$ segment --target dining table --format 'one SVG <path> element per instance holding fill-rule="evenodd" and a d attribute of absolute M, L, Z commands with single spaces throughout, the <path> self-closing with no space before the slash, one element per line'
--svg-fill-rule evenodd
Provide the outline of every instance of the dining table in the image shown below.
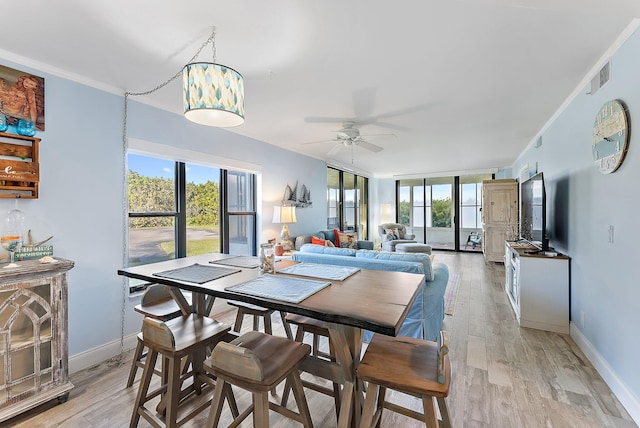
<path fill-rule="evenodd" d="M 258 263 L 252 264 L 250 256 L 235 259 L 243 262 L 233 266 L 232 256 L 220 253 L 211 253 L 119 269 L 118 274 L 127 277 L 170 286 L 174 297 L 186 315 L 192 311 L 205 316 L 213 298 L 219 298 L 244 302 L 287 313 L 297 314 L 328 322 L 330 339 L 336 355 L 336 361 L 332 362 L 310 355 L 300 369 L 342 385 L 338 427 L 358 426 L 364 398 L 364 385 L 357 379 L 356 369 L 361 357 L 363 345 L 363 334 L 365 330 L 390 336 L 396 336 L 424 281 L 424 275 L 404 272 L 359 269 L 342 280 L 310 278 L 306 276 L 286 274 L 280 271 L 298 263 L 290 260 L 279 260 L 274 274 L 262 274 Z M 283 300 L 273 295 L 268 297 L 235 291 L 233 287 L 253 282 L 266 275 L 270 278 L 297 279 L 301 284 L 306 281 L 325 281 L 329 284 L 300 301 Z M 212 266 L 229 269 L 229 274 L 205 282 L 162 276 L 162 273 L 195 267 L 206 270 L 203 266 Z M 190 291 L 192 295 L 192 305 L 182 296 L 182 291 Z M 330 264 L 323 270 L 330 270 Z"/>

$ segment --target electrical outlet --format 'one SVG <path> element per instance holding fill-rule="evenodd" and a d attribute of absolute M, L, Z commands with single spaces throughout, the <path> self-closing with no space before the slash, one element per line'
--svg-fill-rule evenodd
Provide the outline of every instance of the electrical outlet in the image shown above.
<path fill-rule="evenodd" d="M 585 326 L 585 314 L 583 310 L 581 310 L 580 313 L 580 324 L 582 329 L 584 330 Z"/>
<path fill-rule="evenodd" d="M 613 225 L 609 225 L 608 228 L 608 243 L 613 244 L 614 242 L 614 227 Z"/>

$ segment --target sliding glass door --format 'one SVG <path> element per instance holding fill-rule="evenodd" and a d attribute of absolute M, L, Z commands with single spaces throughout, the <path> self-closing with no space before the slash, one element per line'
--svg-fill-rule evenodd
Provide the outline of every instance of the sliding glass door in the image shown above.
<path fill-rule="evenodd" d="M 481 183 L 483 179 L 491 179 L 491 174 L 484 175 L 437 177 L 422 179 L 410 179 L 397 181 L 397 204 L 398 222 L 406 226 L 408 232 L 414 234 L 417 242 L 430 244 L 434 249 L 481 251 L 481 244 L 478 240 L 482 229 L 479 212 L 481 205 Z"/>
<path fill-rule="evenodd" d="M 327 169 L 327 200 L 328 204 L 327 221 L 327 229 L 338 229 L 344 231 L 356 232 L 359 239 L 367 239 L 368 235 L 368 178 L 329 167 Z"/>

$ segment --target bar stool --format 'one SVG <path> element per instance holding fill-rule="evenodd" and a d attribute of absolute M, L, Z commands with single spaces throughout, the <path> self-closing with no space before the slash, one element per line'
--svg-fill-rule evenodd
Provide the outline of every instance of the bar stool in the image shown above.
<path fill-rule="evenodd" d="M 161 284 L 152 284 L 147 289 L 142 297 L 140 304 L 135 306 L 134 310 L 144 315 L 144 316 L 163 321 L 167 321 L 183 315 L 179 306 L 173 298 L 169 287 Z M 129 387 L 133 385 L 138 368 L 144 369 L 144 360 L 147 355 L 142 337 L 142 333 L 137 334 L 137 343 L 126 387 Z M 192 297 L 190 292 L 182 292 L 190 306 Z"/>
<path fill-rule="evenodd" d="M 252 404 L 241 414 L 235 418 L 231 425 L 236 426 L 240 423 L 253 411 L 253 427 L 269 427 L 269 409 L 301 423 L 306 427 L 313 427 L 298 370 L 300 365 L 310 353 L 310 345 L 291 341 L 283 337 L 273 336 L 259 332 L 251 331 L 229 343 L 221 342 L 216 345 L 210 359 L 205 362 L 205 370 L 217 377 L 213 401 L 207 424 L 208 427 L 217 427 L 219 423 L 226 389 L 230 384 L 252 392 Z M 273 389 L 286 378 L 291 382 L 298 409 L 297 413 L 268 400 L 268 391 Z"/>
<path fill-rule="evenodd" d="M 193 392 L 200 394 L 203 383 L 213 387 L 217 383 L 204 372 L 203 363 L 207 346 L 215 344 L 224 339 L 231 327 L 207 317 L 190 314 L 164 322 L 148 317 L 143 319 L 142 335 L 145 346 L 149 349 L 146 362 L 136 398 L 130 423 L 130 428 L 137 427 L 141 415 L 153 426 L 164 426 L 172 428 L 182 425 L 210 405 L 211 398 L 193 409 L 178 421 L 178 409 L 182 399 Z M 167 376 L 162 378 L 160 387 L 149 393 L 149 388 L 158 354 L 167 360 Z M 165 414 L 164 421 L 145 406 L 146 402 L 162 394 L 164 403 L 163 410 Z M 238 412 L 232 390 L 228 387 L 220 390 L 228 400 L 234 417 Z M 190 356 L 192 361 L 192 370 L 182 374 L 181 360 L 186 356 Z M 183 390 L 181 383 L 189 377 L 193 377 L 193 383 Z"/>
<path fill-rule="evenodd" d="M 248 303 L 230 300 L 227 303 L 232 306 L 237 308 L 237 312 L 233 330 L 240 333 L 245 315 L 251 315 L 253 319 L 253 331 L 259 331 L 259 318 L 263 317 L 264 332 L 271 335 L 273 330 L 272 327 L 271 316 L 276 310 L 266 308 Z M 289 327 L 285 322 L 285 315 L 287 314 L 281 312 L 280 314 L 287 338 L 293 341 L 293 337 Z"/>
<path fill-rule="evenodd" d="M 312 335 L 312 342 L 311 355 L 328 360 L 332 362 L 336 362 L 334 350 L 330 341 L 328 342 L 329 346 L 328 354 L 320 349 L 320 338 L 325 338 L 329 341 L 329 332 L 328 323 L 308 317 L 296 314 L 287 314 L 285 317 L 285 322 L 290 325 L 297 325 L 295 341 L 302 343 L 306 332 Z M 339 418 L 340 402 L 340 384 L 333 382 L 333 390 L 326 387 L 306 380 L 302 380 L 303 386 L 334 398 L 336 414 Z M 286 406 L 291 388 L 292 387 L 287 380 L 282 395 L 281 405 Z"/>
<path fill-rule="evenodd" d="M 357 376 L 363 381 L 368 382 L 368 386 L 360 427 L 376 427 L 379 423 L 383 408 L 423 421 L 428 428 L 451 428 L 448 409 L 445 399 L 449 393 L 451 369 L 448 353 L 448 338 L 446 332 L 441 331 L 437 342 L 426 341 L 407 337 L 391 337 L 375 333 L 357 369 Z M 385 394 L 387 388 L 422 398 L 423 408 L 422 414 L 398 405 L 385 401 Z M 434 401 L 434 397 L 437 401 L 442 420 L 439 426 Z"/>

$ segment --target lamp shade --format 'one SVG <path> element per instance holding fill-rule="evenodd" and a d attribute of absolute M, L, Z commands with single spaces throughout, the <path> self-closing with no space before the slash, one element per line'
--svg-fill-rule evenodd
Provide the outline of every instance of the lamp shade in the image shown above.
<path fill-rule="evenodd" d="M 239 125 L 244 122 L 244 88 L 242 76 L 236 71 L 223 65 L 212 63 L 197 62 L 188 64 L 183 69 L 183 95 L 185 117 L 193 122 L 205 125 L 223 127 L 230 127 Z"/>
<path fill-rule="evenodd" d="M 297 221 L 295 209 L 295 206 L 274 206 L 273 218 L 272 223 L 296 223 Z"/>

